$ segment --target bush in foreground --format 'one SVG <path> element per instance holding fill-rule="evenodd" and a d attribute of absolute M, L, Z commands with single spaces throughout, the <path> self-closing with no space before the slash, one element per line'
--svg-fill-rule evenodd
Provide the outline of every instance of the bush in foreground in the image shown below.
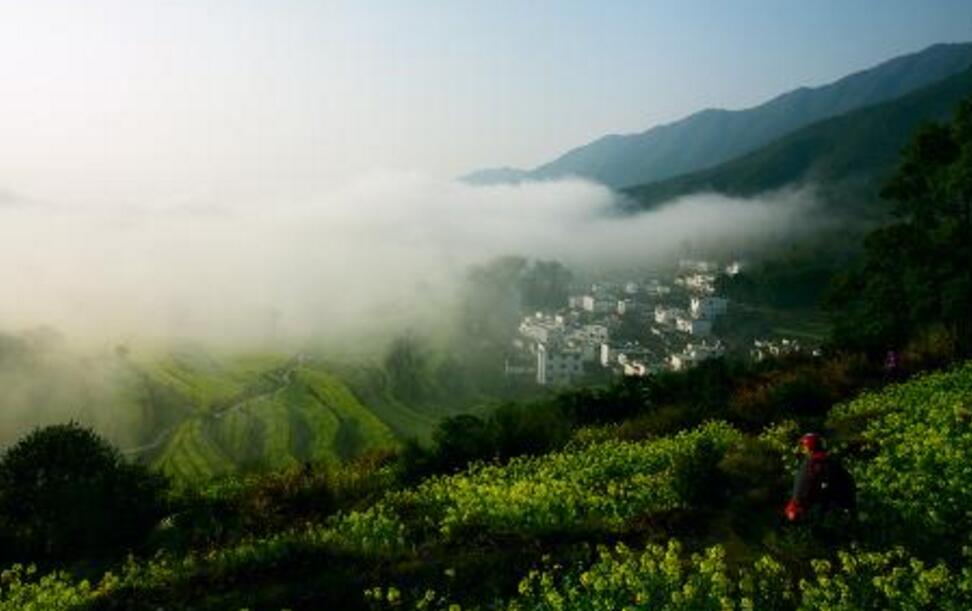
<path fill-rule="evenodd" d="M 72 423 L 38 429 L 27 435 L 0 458 L 0 523 L 17 557 L 66 560 L 82 557 L 97 557 L 140 545 L 162 515 L 166 482 L 161 476 L 151 473 L 144 467 L 126 462 L 115 448 L 89 429 Z"/>

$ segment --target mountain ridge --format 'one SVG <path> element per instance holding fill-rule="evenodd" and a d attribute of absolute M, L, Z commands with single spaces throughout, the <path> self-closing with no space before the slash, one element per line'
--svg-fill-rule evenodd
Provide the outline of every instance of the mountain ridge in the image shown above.
<path fill-rule="evenodd" d="M 915 53 L 898 56 L 818 87 L 800 87 L 780 94 L 756 106 L 738 110 L 710 108 L 704 109 L 673 122 L 654 126 L 635 134 L 608 134 L 566 152 L 555 159 L 530 170 L 507 168 L 482 169 L 461 178 L 475 184 L 552 179 L 572 176 L 590 179 L 614 188 L 624 188 L 662 180 L 714 166 L 753 151 L 786 134 L 817 121 L 896 98 L 958 73 L 972 65 L 972 42 L 935 44 Z"/>
<path fill-rule="evenodd" d="M 873 214 L 868 205 L 877 199 L 880 185 L 897 163 L 899 152 L 917 126 L 923 122 L 947 119 L 961 101 L 972 94 L 972 66 L 964 71 L 901 97 L 819 121 L 792 132 L 752 152 L 712 167 L 666 179 L 622 189 L 640 210 L 652 208 L 678 197 L 699 192 L 714 192 L 731 196 L 745 197 L 803 183 L 814 183 L 821 191 L 822 200 L 831 204 L 852 204 L 856 216 Z"/>

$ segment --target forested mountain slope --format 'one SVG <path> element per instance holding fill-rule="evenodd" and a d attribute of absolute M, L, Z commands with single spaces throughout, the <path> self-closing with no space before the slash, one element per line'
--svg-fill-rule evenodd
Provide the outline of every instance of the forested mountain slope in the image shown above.
<path fill-rule="evenodd" d="M 808 184 L 818 188 L 825 201 L 843 206 L 860 206 L 853 211 L 870 214 L 868 207 L 877 198 L 881 185 L 889 176 L 898 161 L 900 151 L 919 124 L 948 118 L 962 99 L 972 94 L 972 68 L 928 87 L 891 101 L 864 108 L 805 127 L 749 154 L 709 169 L 661 181 L 633 187 L 625 190 L 639 208 L 648 209 L 680 196 L 698 192 L 715 192 L 733 196 L 748 196 L 789 186 Z"/>
<path fill-rule="evenodd" d="M 708 109 L 672 123 L 658 126 L 638 134 L 609 135 L 569 151 L 556 159 L 527 172 L 504 168 L 500 170 L 480 170 L 469 175 L 472 182 L 550 179 L 571 176 L 587 178 L 615 188 L 621 188 L 660 180 L 710 167 L 755 150 L 790 132 L 823 119 L 899 97 L 965 70 L 972 64 L 972 43 L 935 45 L 917 53 L 897 57 L 869 69 L 849 75 L 828 85 L 812 88 L 804 87 L 781 95 L 758 106 L 742 110 Z"/>

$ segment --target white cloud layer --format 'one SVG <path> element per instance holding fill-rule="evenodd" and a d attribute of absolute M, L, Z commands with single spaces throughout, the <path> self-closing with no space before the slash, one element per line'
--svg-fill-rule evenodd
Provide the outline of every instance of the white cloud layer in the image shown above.
<path fill-rule="evenodd" d="M 633 267 L 650 264 L 674 253 L 686 243 L 745 247 L 753 241 L 785 234 L 804 222 L 813 197 L 801 192 L 743 201 L 712 195 L 691 196 L 653 212 L 628 217 L 616 214 L 616 195 L 602 187 L 577 180 L 483 187 L 407 174 L 374 174 L 300 202 L 264 197 L 215 203 L 191 200 L 150 207 L 68 207 L 39 204 L 0 207 L 0 329 L 14 329 L 49 323 L 72 337 L 109 342 L 145 338 L 189 338 L 212 342 L 304 341 L 311 337 L 346 335 L 437 318 L 453 299 L 456 283 L 469 265 L 507 254 L 553 259 L 584 268 Z"/>

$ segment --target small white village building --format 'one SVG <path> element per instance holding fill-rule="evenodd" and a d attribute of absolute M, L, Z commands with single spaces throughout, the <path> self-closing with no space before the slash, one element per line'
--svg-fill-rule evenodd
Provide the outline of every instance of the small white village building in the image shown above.
<path fill-rule="evenodd" d="M 717 358 L 724 355 L 725 350 L 721 343 L 708 344 L 704 342 L 697 344 L 688 344 L 682 352 L 670 355 L 669 360 L 670 367 L 675 371 L 682 371 L 691 367 L 705 360 L 713 358 Z"/>
<path fill-rule="evenodd" d="M 738 274 L 742 271 L 743 266 L 741 262 L 737 260 L 735 260 L 726 265 L 724 270 L 726 274 L 730 276 L 734 276 Z"/>
<path fill-rule="evenodd" d="M 659 305 L 655 307 L 654 314 L 654 319 L 656 323 L 662 325 L 675 326 L 677 318 L 686 316 L 684 310 Z"/>
<path fill-rule="evenodd" d="M 710 296 L 693 296 L 690 301 L 690 311 L 693 317 L 712 320 L 726 313 L 728 306 L 728 299 L 722 297 Z"/>
<path fill-rule="evenodd" d="M 671 293 L 671 287 L 660 283 L 656 280 L 652 280 L 644 287 L 643 292 L 647 297 L 658 298 L 663 297 Z"/>
<path fill-rule="evenodd" d="M 715 275 L 707 273 L 694 273 L 676 279 L 676 283 L 682 285 L 687 289 L 697 293 L 710 294 L 714 292 Z"/>
<path fill-rule="evenodd" d="M 609 312 L 615 309 L 616 305 L 616 300 L 609 299 L 605 297 L 590 295 L 582 295 L 581 309 L 596 314 L 601 314 Z"/>
<path fill-rule="evenodd" d="M 559 340 L 564 334 L 566 330 L 565 321 L 563 317 L 559 316 L 546 316 L 539 312 L 534 315 L 525 317 L 521 322 L 518 328 L 520 335 L 534 342 L 547 343 L 553 342 Z"/>
<path fill-rule="evenodd" d="M 802 351 L 801 345 L 795 340 L 785 338 L 777 341 L 771 340 L 763 340 L 755 339 L 753 348 L 750 352 L 751 358 L 756 361 L 761 361 L 769 358 L 785 356 L 798 353 Z"/>
<path fill-rule="evenodd" d="M 712 319 L 696 318 L 689 316 L 678 316 L 676 319 L 676 328 L 680 331 L 696 336 L 703 337 L 711 335 L 712 329 Z"/>
<path fill-rule="evenodd" d="M 618 300 L 617 305 L 617 313 L 620 315 L 626 315 L 638 311 L 639 305 L 637 301 L 630 298 Z"/>

